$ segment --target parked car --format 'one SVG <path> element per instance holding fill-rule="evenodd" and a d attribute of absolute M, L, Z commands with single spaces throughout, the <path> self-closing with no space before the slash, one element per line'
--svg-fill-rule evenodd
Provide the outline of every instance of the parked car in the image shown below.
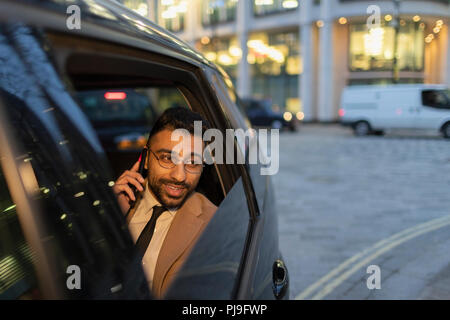
<path fill-rule="evenodd" d="M 399 85 L 373 86 L 352 86 L 344 89 L 341 100 L 340 118 L 342 124 L 352 126 L 356 135 L 361 136 L 373 133 L 381 133 L 385 130 L 392 129 L 406 129 L 433 130 L 450 139 L 450 89 L 444 85 L 429 85 L 425 84 L 405 85 Z"/>
<path fill-rule="evenodd" d="M 166 31 L 134 12 L 113 1 L 44 1 L 13 0 L 0 2 L 0 293 L 0 299 L 48 298 L 57 299 L 151 299 L 138 253 L 135 249 L 124 218 L 111 189 L 119 171 L 130 167 L 137 160 L 141 146 L 157 117 L 166 109 L 175 105 L 182 105 L 202 114 L 213 127 L 225 133 L 226 129 L 247 129 L 246 120 L 239 110 L 237 98 L 229 78 L 201 55 Z M 276 205 L 270 176 L 260 175 L 261 164 L 208 164 L 197 189 L 219 207 L 165 297 L 169 299 L 285 299 L 289 297 L 289 275 L 279 249 Z M 77 5 L 82 11 L 81 29 L 68 29 L 67 24 L 67 5 Z M 243 149 L 236 140 L 232 151 Z"/>
<path fill-rule="evenodd" d="M 272 103 L 270 99 L 252 99 L 249 98 L 241 100 L 243 105 L 247 116 L 251 123 L 255 127 L 263 127 L 277 129 L 287 129 L 291 131 L 298 131 L 299 121 L 291 112 L 287 111 L 283 113 L 274 111 L 272 108 Z"/>

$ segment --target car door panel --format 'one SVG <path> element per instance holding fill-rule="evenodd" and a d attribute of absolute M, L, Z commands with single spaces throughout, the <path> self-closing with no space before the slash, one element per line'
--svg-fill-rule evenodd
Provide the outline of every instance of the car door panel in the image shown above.
<path fill-rule="evenodd" d="M 231 299 L 238 284 L 240 264 L 243 257 L 249 224 L 249 211 L 242 178 L 239 178 L 217 210 L 213 217 L 197 242 L 189 257 L 180 271 L 165 297 L 169 299 Z"/>
<path fill-rule="evenodd" d="M 246 144 L 240 146 L 241 150 L 245 150 L 245 154 L 248 155 L 249 145 L 253 142 L 258 148 L 258 162 L 255 164 L 250 164 L 246 161 L 245 169 L 246 173 L 249 177 L 249 188 L 248 193 L 255 198 L 257 205 L 249 233 L 248 246 L 248 250 L 246 260 L 246 264 L 243 269 L 243 277 L 244 281 L 238 296 L 240 298 L 252 298 L 274 299 L 273 284 L 273 271 L 272 266 L 280 257 L 278 242 L 278 234 L 276 204 L 272 187 L 270 176 L 261 174 L 263 166 L 261 162 L 266 163 L 266 159 L 261 157 L 261 148 L 267 148 L 269 144 L 264 146 L 258 145 L 259 141 L 256 134 L 253 140 Z M 227 93 L 226 86 L 219 76 L 215 81 L 225 97 L 225 112 L 228 112 L 230 118 L 234 119 L 232 122 L 235 127 L 246 130 L 245 121 L 240 120 L 241 115 L 238 110 L 238 108 Z M 286 282 L 286 290 L 288 290 L 288 276 Z M 270 133 L 267 138 L 270 140 Z M 240 101 L 236 98 L 236 102 Z"/>
<path fill-rule="evenodd" d="M 51 61 L 44 50 L 37 31 L 27 27 L 12 28 L 0 27 L 0 55 L 7 54 L 8 65 L 2 64 L 0 78 L 1 98 L 5 105 L 6 116 L 1 119 L 11 124 L 11 139 L 7 142 L 15 146 L 15 166 L 22 174 L 18 180 L 25 186 L 25 198 L 32 199 L 34 224 L 46 227 L 35 232 L 32 247 L 44 246 L 38 252 L 46 251 L 52 262 L 46 264 L 46 260 L 38 259 L 35 266 L 39 273 L 50 268 L 50 273 L 43 283 L 56 287 L 59 292 L 51 298 L 138 298 L 149 297 L 143 272 L 138 257 L 134 252 L 131 238 L 126 230 L 125 221 L 108 184 L 112 180 L 110 170 L 94 131 L 85 117 L 68 94 L 54 69 Z M 66 271 L 69 266 L 78 266 L 81 271 L 81 290 L 69 290 L 66 284 Z"/>

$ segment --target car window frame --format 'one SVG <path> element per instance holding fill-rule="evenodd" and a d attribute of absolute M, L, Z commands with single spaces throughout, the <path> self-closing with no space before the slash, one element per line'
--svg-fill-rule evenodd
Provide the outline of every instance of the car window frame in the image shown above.
<path fill-rule="evenodd" d="M 142 50 L 115 44 L 108 43 L 71 35 L 63 35 L 57 32 L 47 31 L 47 35 L 53 47 L 57 68 L 61 74 L 66 74 L 66 65 L 69 58 L 73 58 L 75 53 L 78 62 L 77 67 L 83 68 L 81 60 L 90 59 L 90 62 L 84 61 L 87 65 L 95 64 L 101 58 L 105 64 L 104 58 L 114 59 L 138 66 L 133 71 L 125 68 L 120 69 L 122 64 L 116 64 L 117 68 L 113 73 L 118 73 L 139 79 L 147 69 L 151 68 L 153 70 L 158 69 L 166 71 L 158 74 L 158 78 L 170 79 L 170 81 L 178 81 L 178 88 L 185 98 L 190 108 L 194 111 L 201 113 L 214 126 L 220 130 L 224 127 L 222 120 L 212 112 L 208 102 L 207 94 L 198 81 L 198 66 L 197 66 L 152 52 L 143 52 Z M 232 187 L 239 177 L 239 173 L 228 166 L 215 164 L 216 170 L 224 190 L 224 197 Z M 136 81 L 127 87 L 144 87 L 152 82 L 142 77 L 140 81 Z M 73 82 L 67 80 L 66 85 L 70 91 L 75 92 L 78 88 L 73 88 Z M 79 73 L 89 73 L 94 74 L 100 70 L 89 70 L 87 69 L 75 71 Z M 189 84 L 190 86 L 181 85 L 180 77 L 184 77 L 183 84 Z M 98 88 L 105 88 L 104 84 Z M 102 71 L 108 72 L 111 70 L 104 70 Z M 72 67 L 75 63 L 72 61 Z M 94 86 L 88 87 L 94 89 Z M 69 72 L 76 70 L 69 70 Z"/>

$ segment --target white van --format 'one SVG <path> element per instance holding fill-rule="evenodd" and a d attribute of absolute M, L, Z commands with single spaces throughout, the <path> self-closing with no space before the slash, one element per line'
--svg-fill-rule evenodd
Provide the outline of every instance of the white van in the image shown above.
<path fill-rule="evenodd" d="M 398 85 L 383 85 L 349 86 L 344 89 L 341 98 L 341 108 L 339 114 L 342 124 L 352 126 L 356 135 L 365 135 L 373 133 L 381 133 L 388 129 L 414 129 L 435 130 L 446 138 L 450 138 L 450 89 L 444 85 L 430 85 L 420 84 L 406 85 L 400 84 Z"/>

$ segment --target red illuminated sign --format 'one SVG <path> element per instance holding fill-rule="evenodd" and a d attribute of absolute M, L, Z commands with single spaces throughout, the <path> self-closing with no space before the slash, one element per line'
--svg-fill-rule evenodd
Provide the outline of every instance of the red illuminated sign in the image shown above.
<path fill-rule="evenodd" d="M 104 98 L 107 100 L 122 100 L 126 99 L 126 93 L 124 92 L 107 92 L 104 94 Z"/>

